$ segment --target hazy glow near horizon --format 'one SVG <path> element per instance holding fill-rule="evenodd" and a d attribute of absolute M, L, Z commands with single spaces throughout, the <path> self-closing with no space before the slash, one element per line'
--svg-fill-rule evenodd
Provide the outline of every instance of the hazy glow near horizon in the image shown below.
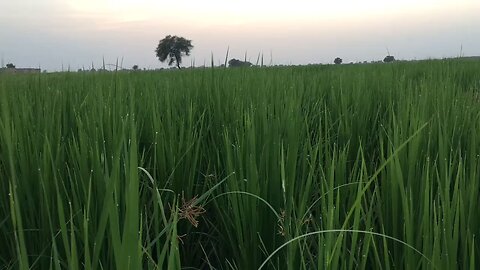
<path fill-rule="evenodd" d="M 23 0 L 18 1 L 0 1 L 0 41 L 0 53 L 4 61 L 17 63 L 21 66 L 41 66 L 51 70 L 58 70 L 61 65 L 69 65 L 79 68 L 102 62 L 103 56 L 113 63 L 117 58 L 124 58 L 126 66 L 136 64 L 147 68 L 165 67 L 154 57 L 153 50 L 158 40 L 169 34 L 180 35 L 193 40 L 194 49 L 190 58 L 185 58 L 184 64 L 209 62 L 211 55 L 215 55 L 216 64 L 223 61 L 226 49 L 230 47 L 230 57 L 243 58 L 246 51 L 253 62 L 262 53 L 271 57 L 274 64 L 330 63 L 334 57 L 341 56 L 345 62 L 383 59 L 387 50 L 399 58 L 407 59 L 435 57 L 449 57 L 461 55 L 480 55 L 480 0 L 339 0 L 335 1 L 315 0 L 208 0 L 204 1 L 186 0 Z"/>
<path fill-rule="evenodd" d="M 275 21 L 302 19 L 362 17 L 378 14 L 384 14 L 388 15 L 411 11 L 420 11 L 452 8 L 476 2 L 465 0 L 405 0 L 401 1 L 383 0 L 366 0 L 362 1 L 354 0 L 321 1 L 311 0 L 284 1 L 268 0 L 261 1 L 257 0 L 233 0 L 229 1 L 217 0 L 196 1 L 192 0 L 165 1 L 145 0 L 70 0 L 69 3 L 74 10 L 87 13 L 93 12 L 98 13 L 107 13 L 114 18 L 127 21 L 134 20 L 148 20 L 156 18 L 174 19 L 180 17 L 185 21 L 214 22 L 222 22 L 229 24 L 233 20 L 238 23 L 254 21 L 277 20 Z"/>

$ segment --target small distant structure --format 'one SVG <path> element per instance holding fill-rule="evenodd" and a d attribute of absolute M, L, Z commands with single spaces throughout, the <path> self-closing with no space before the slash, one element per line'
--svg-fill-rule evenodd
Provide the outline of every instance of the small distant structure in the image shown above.
<path fill-rule="evenodd" d="M 37 74 L 41 73 L 41 69 L 39 68 L 17 68 L 14 64 L 10 63 L 4 67 L 0 68 L 0 72 L 4 73 L 13 74 Z"/>
<path fill-rule="evenodd" d="M 41 73 L 41 69 L 37 68 L 15 68 L 13 72 L 16 73 L 26 74 L 35 73 Z"/>

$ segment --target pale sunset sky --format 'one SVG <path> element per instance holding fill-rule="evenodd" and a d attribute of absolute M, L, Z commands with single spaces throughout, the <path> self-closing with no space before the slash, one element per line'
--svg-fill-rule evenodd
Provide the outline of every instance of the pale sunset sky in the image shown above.
<path fill-rule="evenodd" d="M 66 69 L 90 68 L 93 63 L 96 68 L 100 68 L 103 57 L 108 65 L 123 59 L 123 67 L 130 68 L 135 64 L 143 68 L 158 68 L 167 66 L 156 59 L 154 51 L 160 39 L 169 34 L 191 39 L 194 46 L 191 56 L 183 59 L 183 66 L 210 64 L 210 58 L 213 53 L 215 64 L 223 63 L 227 47 L 230 47 L 230 58 L 244 59 L 245 51 L 249 60 L 255 63 L 260 52 L 264 54 L 264 63 L 288 64 L 331 63 L 336 56 L 341 57 L 346 62 L 381 60 L 389 53 L 399 59 L 421 59 L 480 55 L 480 0 L 406 0 L 402 1 L 380 0 L 344 0 L 328 1 L 298 0 L 294 1 L 276 0 L 203 0 L 137 0 L 0 0 L 0 54 L 3 64 L 12 62 L 18 67 L 39 67 L 52 71 Z"/>

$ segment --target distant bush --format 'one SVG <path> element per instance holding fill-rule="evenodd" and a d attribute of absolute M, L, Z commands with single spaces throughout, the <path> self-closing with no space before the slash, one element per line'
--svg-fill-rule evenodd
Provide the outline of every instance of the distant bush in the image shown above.
<path fill-rule="evenodd" d="M 341 64 L 343 60 L 340 58 L 338 57 L 334 59 L 334 63 L 337 64 Z"/>
<path fill-rule="evenodd" d="M 395 60 L 394 56 L 389 55 L 385 57 L 383 61 L 383 62 L 387 63 L 395 61 Z"/>
<path fill-rule="evenodd" d="M 249 67 L 253 64 L 247 61 L 243 61 L 236 59 L 232 59 L 228 61 L 229 68 L 230 67 Z"/>

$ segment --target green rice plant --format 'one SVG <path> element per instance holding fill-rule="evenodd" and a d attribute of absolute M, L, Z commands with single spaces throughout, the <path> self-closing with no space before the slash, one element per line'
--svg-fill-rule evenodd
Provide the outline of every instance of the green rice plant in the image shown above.
<path fill-rule="evenodd" d="M 223 69 L 213 68 L 158 72 L 65 73 L 22 75 L 0 74 L 0 251 L 0 269 L 477 269 L 480 251 L 476 236 L 480 234 L 480 215 L 478 209 L 480 194 L 480 102 L 480 63 L 455 59 L 383 64 Z"/>

